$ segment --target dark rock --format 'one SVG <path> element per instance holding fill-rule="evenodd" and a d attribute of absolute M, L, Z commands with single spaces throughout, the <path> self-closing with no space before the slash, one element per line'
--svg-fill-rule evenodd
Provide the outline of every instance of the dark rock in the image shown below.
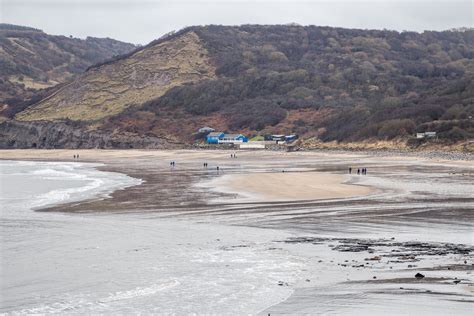
<path fill-rule="evenodd" d="M 425 276 L 423 274 L 419 273 L 418 272 L 415 276 L 415 278 L 420 279 L 424 278 Z"/>
<path fill-rule="evenodd" d="M 41 121 L 29 122 L 23 122 L 11 120 L 0 123 L 0 149 L 33 148 L 42 148 L 46 149 L 63 148 L 79 148 L 88 149 L 99 148 L 118 148 L 122 149 L 139 148 L 157 148 L 161 149 L 174 148 L 181 148 L 184 144 L 176 143 L 164 138 L 150 137 L 148 136 L 144 137 L 128 135 L 112 135 L 107 132 L 101 132 L 100 130 L 92 131 L 87 130 L 87 126 L 80 126 L 80 123 L 52 122 Z"/>

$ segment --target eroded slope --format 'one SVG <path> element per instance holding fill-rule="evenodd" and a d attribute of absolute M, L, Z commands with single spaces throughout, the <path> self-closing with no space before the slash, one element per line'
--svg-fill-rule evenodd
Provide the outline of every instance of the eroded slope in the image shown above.
<path fill-rule="evenodd" d="M 90 70 L 48 98 L 18 114 L 15 119 L 25 121 L 69 119 L 74 120 L 98 120 L 121 112 L 130 106 L 142 104 L 147 101 L 161 96 L 172 87 L 214 78 L 215 70 L 210 62 L 207 51 L 202 45 L 198 36 L 193 32 L 188 32 L 183 35 L 139 51 L 128 57 Z"/>

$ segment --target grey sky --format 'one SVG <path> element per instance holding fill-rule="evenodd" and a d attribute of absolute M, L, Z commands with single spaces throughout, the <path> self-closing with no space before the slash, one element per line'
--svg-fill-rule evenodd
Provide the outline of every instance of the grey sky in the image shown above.
<path fill-rule="evenodd" d="M 0 0 L 0 22 L 23 25 L 39 28 L 50 34 L 67 35 L 83 38 L 87 36 L 108 37 L 134 43 L 145 44 L 169 31 L 192 25 L 217 24 L 231 25 L 248 24 L 284 24 L 294 22 L 304 25 L 322 25 L 358 28 L 405 30 L 421 31 L 426 30 L 443 30 L 460 27 L 473 27 L 473 5 L 471 0 L 335 0 L 293 0 L 216 0 L 212 1 L 204 0 L 74 0 Z"/>

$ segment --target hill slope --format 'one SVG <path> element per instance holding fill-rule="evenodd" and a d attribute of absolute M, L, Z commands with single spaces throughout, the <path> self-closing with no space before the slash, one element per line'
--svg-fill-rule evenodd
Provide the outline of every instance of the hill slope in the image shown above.
<path fill-rule="evenodd" d="M 83 120 L 96 120 L 119 113 L 128 107 L 134 105 L 140 105 L 151 99 L 161 96 L 172 87 L 196 81 L 215 78 L 214 69 L 210 64 L 207 52 L 194 32 L 188 32 L 180 36 L 136 52 L 127 58 L 120 59 L 115 62 L 92 68 L 86 73 L 80 76 L 71 83 L 64 86 L 58 92 L 17 115 L 18 120 L 51 120 L 60 119 Z"/>
<path fill-rule="evenodd" d="M 305 138 L 316 137 L 322 140 L 355 141 L 373 138 L 382 139 L 403 138 L 417 131 L 437 131 L 441 139 L 456 141 L 474 136 L 473 120 L 469 117 L 474 115 L 474 30 L 466 30 L 422 33 L 347 29 L 310 26 L 273 26 L 248 25 L 237 27 L 217 26 L 191 27 L 155 42 L 133 53 L 90 69 L 83 75 L 51 96 L 17 114 L 16 118 L 23 121 L 68 119 L 76 121 L 76 126 L 104 133 L 166 138 L 191 142 L 193 131 L 205 124 L 224 130 L 245 132 L 251 135 L 273 132 L 284 133 L 297 133 Z"/>
<path fill-rule="evenodd" d="M 13 106 L 30 97 L 38 90 L 52 87 L 69 80 L 76 74 L 81 73 L 89 66 L 114 56 L 126 53 L 134 49 L 134 45 L 106 38 L 97 38 L 89 37 L 85 40 L 60 36 L 49 35 L 37 29 L 0 23 L 0 106 L 8 105 Z"/>

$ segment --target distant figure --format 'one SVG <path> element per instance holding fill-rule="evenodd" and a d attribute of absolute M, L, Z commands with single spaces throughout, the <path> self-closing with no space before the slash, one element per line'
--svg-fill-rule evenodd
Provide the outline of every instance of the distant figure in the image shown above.
<path fill-rule="evenodd" d="M 349 174 L 353 173 L 352 172 L 352 168 L 350 166 L 349 168 Z"/>
<path fill-rule="evenodd" d="M 364 168 L 364 173 L 366 176 L 367 172 L 367 168 Z"/>
<path fill-rule="evenodd" d="M 233 154 L 230 154 L 230 157 L 233 158 Z"/>
<path fill-rule="evenodd" d="M 73 158 L 76 159 L 76 155 L 73 155 Z"/>
<path fill-rule="evenodd" d="M 216 167 L 217 171 L 219 171 L 219 166 Z"/>
<path fill-rule="evenodd" d="M 79 159 L 79 154 L 78 155 L 77 153 L 76 158 Z"/>
<path fill-rule="evenodd" d="M 360 174 L 360 168 L 358 168 L 357 173 L 359 176 Z"/>

